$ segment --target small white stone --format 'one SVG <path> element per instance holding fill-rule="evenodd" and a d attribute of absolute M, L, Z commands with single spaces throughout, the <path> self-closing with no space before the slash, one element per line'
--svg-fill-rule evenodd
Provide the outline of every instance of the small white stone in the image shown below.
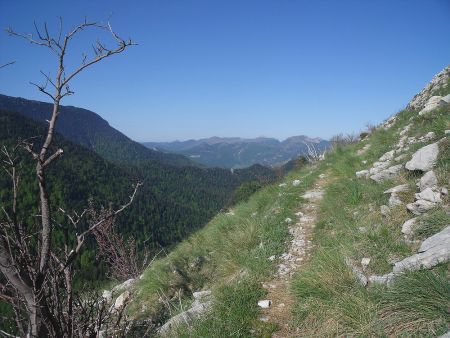
<path fill-rule="evenodd" d="M 286 183 L 283 183 L 279 184 L 279 187 L 285 187 L 288 185 Z"/>
<path fill-rule="evenodd" d="M 274 261 L 276 258 L 276 256 L 274 255 L 271 256 L 267 259 L 270 261 Z"/>
<path fill-rule="evenodd" d="M 289 217 L 285 219 L 285 223 L 290 224 L 293 222 L 291 218 L 289 218 Z"/>
<path fill-rule="evenodd" d="M 293 186 L 295 187 L 300 185 L 301 183 L 301 181 L 299 180 L 294 180 L 292 183 Z"/>
<path fill-rule="evenodd" d="M 370 263 L 371 259 L 369 258 L 362 258 L 361 263 L 361 265 L 364 267 L 362 268 L 366 268 Z"/>
<path fill-rule="evenodd" d="M 269 308 L 271 306 L 272 302 L 271 300 L 262 300 L 258 301 L 258 306 L 264 309 Z"/>

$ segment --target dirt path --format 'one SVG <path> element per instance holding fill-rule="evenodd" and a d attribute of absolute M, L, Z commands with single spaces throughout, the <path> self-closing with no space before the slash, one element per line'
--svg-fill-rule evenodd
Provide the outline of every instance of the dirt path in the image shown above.
<path fill-rule="evenodd" d="M 308 191 L 302 196 L 306 201 L 300 205 L 296 212 L 298 219 L 289 224 L 289 231 L 292 237 L 289 243 L 288 251 L 281 256 L 278 266 L 278 270 L 273 279 L 263 284 L 263 287 L 268 290 L 267 299 L 271 301 L 271 306 L 263 311 L 263 315 L 262 320 L 276 324 L 280 329 L 271 336 L 275 338 L 295 337 L 299 335 L 291 324 L 292 320 L 292 307 L 294 303 L 294 298 L 290 292 L 290 284 L 293 275 L 300 270 L 304 263 L 308 261 L 311 249 L 313 247 L 312 240 L 317 214 L 317 209 L 324 192 L 323 190 L 327 182 L 327 176 L 323 173 L 316 182 L 313 189 Z"/>

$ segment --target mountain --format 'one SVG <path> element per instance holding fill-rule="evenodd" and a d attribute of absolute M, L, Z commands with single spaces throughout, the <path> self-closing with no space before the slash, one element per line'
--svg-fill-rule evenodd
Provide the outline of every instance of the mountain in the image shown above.
<path fill-rule="evenodd" d="M 163 163 L 175 165 L 196 165 L 185 157 L 173 154 L 167 154 L 159 151 L 151 150 L 132 140 L 117 130 L 110 126 L 108 122 L 95 113 L 88 110 L 71 106 L 61 106 L 60 111 L 61 113 L 57 125 L 56 130 L 68 140 L 92 150 L 109 161 L 119 164 L 131 165 L 138 164 L 146 160 L 155 160 Z M 45 122 L 50 116 L 52 109 L 52 104 L 43 102 L 8 96 L 0 94 L 0 109 L 19 113 L 36 121 Z"/>
<path fill-rule="evenodd" d="M 450 337 L 450 138 L 450 68 L 446 68 L 401 111 L 367 132 L 362 140 L 335 140 L 332 148 L 322 160 L 298 167 L 295 161 L 288 163 L 292 170 L 282 183 L 267 186 L 233 207 L 231 211 L 220 213 L 204 227 L 172 250 L 169 255 L 156 260 L 128 292 L 139 296 L 131 298 L 131 309 L 143 309 L 132 318 L 146 328 L 155 328 L 150 334 L 174 337 Z M 179 309 L 175 314 L 170 305 Z"/>
<path fill-rule="evenodd" d="M 145 242 L 147 248 L 168 247 L 178 242 L 202 226 L 218 212 L 232 201 L 236 189 L 246 182 L 258 182 L 262 184 L 274 181 L 277 177 L 271 169 L 257 165 L 244 169 L 231 171 L 226 169 L 214 168 L 210 169 L 191 165 L 190 161 L 179 155 L 167 155 L 160 152 L 153 152 L 140 145 L 135 143 L 110 127 L 106 122 L 91 112 L 71 107 L 68 109 L 64 108 L 61 119 L 66 127 L 77 118 L 96 121 L 103 131 L 97 136 L 94 128 L 83 121 L 75 128 L 80 131 L 80 136 L 68 128 L 59 128 L 60 132 L 68 133 L 70 140 L 58 132 L 53 146 L 64 148 L 64 156 L 55 163 L 49 174 L 51 199 L 54 204 L 66 210 L 82 210 L 91 199 L 98 205 L 108 206 L 109 201 L 116 205 L 125 202 L 130 193 L 132 184 L 140 180 L 143 184 L 133 204 L 117 220 L 122 235 L 135 237 L 140 245 Z M 34 138 L 33 142 L 37 145 L 41 142 L 46 130 L 46 124 L 27 117 L 17 112 L 0 109 L 0 145 L 12 146 L 20 139 Z M 36 202 L 37 189 L 33 171 L 34 165 L 26 152 L 22 150 L 20 154 L 22 172 L 20 209 L 38 213 Z M 122 159 L 112 162 L 106 148 L 99 148 L 93 144 L 106 144 L 104 136 L 110 135 L 115 142 L 110 149 L 120 155 L 123 149 L 137 150 L 142 158 L 135 161 Z M 10 198 L 10 183 L 6 175 L 0 175 L 0 205 L 7 205 Z M 22 99 L 14 100 L 8 98 L 7 102 L 20 102 L 20 111 L 24 112 L 36 109 L 41 103 Z M 91 266 L 82 275 L 88 279 L 98 279 L 103 267 L 95 268 Z M 84 146 L 88 140 L 97 140 L 88 146 Z M 71 112 L 75 112 L 76 117 L 67 117 Z M 91 254 L 91 262 L 96 256 Z"/>
<path fill-rule="evenodd" d="M 252 139 L 236 138 L 228 138 L 214 137 L 196 140 L 179 141 L 169 142 L 144 142 L 143 145 L 156 151 L 175 153 L 187 156 L 192 160 L 204 165 L 211 167 L 236 168 L 246 167 L 256 163 L 272 167 L 281 165 L 291 160 L 308 153 L 308 146 L 312 146 L 319 152 L 329 148 L 331 142 L 318 138 L 310 138 L 306 136 L 293 136 L 281 142 L 277 139 L 261 137 Z"/>

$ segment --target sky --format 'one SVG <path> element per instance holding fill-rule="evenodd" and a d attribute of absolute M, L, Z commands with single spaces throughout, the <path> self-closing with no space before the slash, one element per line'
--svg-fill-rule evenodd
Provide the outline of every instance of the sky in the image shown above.
<path fill-rule="evenodd" d="M 38 1 L 26 0 L 0 0 L 0 27 L 26 33 L 34 31 L 33 21 L 40 25 L 46 21 L 51 32 L 57 32 L 59 17 L 63 17 L 64 29 L 68 30 L 85 19 L 105 22 L 109 20 L 117 33 L 138 43 L 124 53 L 105 60 L 79 75 L 70 86 L 76 94 L 63 100 L 62 104 L 82 107 L 98 113 L 114 127 L 136 141 L 167 141 L 216 136 L 241 137 L 274 137 L 280 139 L 298 135 L 328 138 L 338 133 L 359 132 L 368 123 L 377 124 L 401 109 L 435 74 L 450 63 L 450 1 L 443 0 L 172 0 L 123 1 L 117 0 Z M 40 70 L 55 76 L 57 60 L 46 48 L 33 45 L 0 31 L 0 64 L 15 60 L 15 64 L 0 70 L 0 93 L 37 100 L 48 101 L 29 82 L 41 82 Z M 90 51 L 91 45 L 99 37 L 108 41 L 108 36 L 94 31 L 81 34 L 68 51 L 68 68 L 74 67 L 81 59 L 82 52 Z"/>

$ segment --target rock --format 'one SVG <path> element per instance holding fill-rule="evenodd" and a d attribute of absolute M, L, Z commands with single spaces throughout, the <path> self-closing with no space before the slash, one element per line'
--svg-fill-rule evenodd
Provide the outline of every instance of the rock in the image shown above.
<path fill-rule="evenodd" d="M 390 208 L 388 206 L 384 205 L 383 205 L 380 207 L 380 211 L 383 216 L 388 217 L 389 217 L 390 213 Z"/>
<path fill-rule="evenodd" d="M 314 190 L 310 191 L 307 191 L 304 195 L 300 196 L 305 199 L 307 199 L 313 201 L 317 201 L 322 199 L 324 194 L 325 193 L 321 190 Z"/>
<path fill-rule="evenodd" d="M 391 160 L 394 158 L 395 151 L 394 150 L 390 150 L 392 151 L 389 151 L 382 155 L 379 159 L 380 162 L 383 162 Z"/>
<path fill-rule="evenodd" d="M 102 294 L 102 298 L 106 300 L 107 303 L 110 303 L 112 300 L 112 291 L 108 290 L 104 290 Z"/>
<path fill-rule="evenodd" d="M 292 219 L 288 217 L 288 218 L 285 219 L 285 223 L 290 224 L 292 223 Z"/>
<path fill-rule="evenodd" d="M 361 178 L 368 178 L 369 174 L 369 170 L 362 170 L 360 171 L 359 171 L 355 173 L 356 175 L 356 177 Z"/>
<path fill-rule="evenodd" d="M 408 270 L 417 270 L 421 268 L 431 268 L 441 263 L 444 263 L 450 260 L 450 226 L 447 226 L 444 230 L 430 237 L 423 242 L 417 254 L 408 257 L 399 262 L 395 263 L 393 270 L 393 274 L 398 274 Z"/>
<path fill-rule="evenodd" d="M 394 276 L 394 274 L 392 273 L 387 273 L 389 274 L 381 275 L 382 276 L 377 275 L 373 275 L 369 276 L 368 281 L 368 283 L 375 284 L 388 284 L 393 280 Z"/>
<path fill-rule="evenodd" d="M 113 294 L 114 293 L 118 293 L 122 291 L 127 290 L 132 287 L 135 282 L 135 279 L 129 279 L 124 282 L 116 286 L 111 290 Z"/>
<path fill-rule="evenodd" d="M 443 97 L 442 96 L 442 100 L 446 102 L 446 103 L 450 103 L 450 94 L 447 95 Z"/>
<path fill-rule="evenodd" d="M 409 185 L 407 184 L 402 184 L 389 189 L 385 191 L 384 190 L 384 194 L 389 194 L 403 192 L 409 191 Z"/>
<path fill-rule="evenodd" d="M 391 179 L 397 176 L 400 172 L 403 167 L 402 163 L 388 168 L 378 173 L 371 176 L 369 177 L 373 180 L 377 182 L 380 182 L 384 180 Z"/>
<path fill-rule="evenodd" d="M 441 194 L 444 198 L 444 196 L 448 196 L 449 194 L 448 189 L 445 187 L 444 186 L 441 190 Z"/>
<path fill-rule="evenodd" d="M 419 253 L 427 251 L 433 248 L 447 243 L 450 245 L 450 225 L 448 226 L 438 233 L 430 237 L 423 241 L 418 251 Z M 450 251 L 450 246 L 449 249 Z"/>
<path fill-rule="evenodd" d="M 299 180 L 294 180 L 292 183 L 294 187 L 295 185 L 295 187 L 300 185 L 301 183 L 301 181 Z"/>
<path fill-rule="evenodd" d="M 213 302 L 209 301 L 205 303 L 198 303 L 194 305 L 189 309 L 171 318 L 162 326 L 158 329 L 158 333 L 164 335 L 168 333 L 171 330 L 177 327 L 182 324 L 191 324 L 193 320 L 199 317 L 211 309 Z"/>
<path fill-rule="evenodd" d="M 319 177 L 320 178 L 322 179 L 326 177 L 326 175 L 324 174 L 320 174 Z"/>
<path fill-rule="evenodd" d="M 406 235 L 411 235 L 413 231 L 413 227 L 416 223 L 418 219 L 417 218 L 413 218 L 404 222 L 402 226 L 401 232 Z"/>
<path fill-rule="evenodd" d="M 286 183 L 283 183 L 279 184 L 279 187 L 285 187 L 288 185 Z"/>
<path fill-rule="evenodd" d="M 271 306 L 272 302 L 271 300 L 262 300 L 258 301 L 258 306 L 264 309 L 269 308 Z"/>
<path fill-rule="evenodd" d="M 398 156 L 394 159 L 396 162 L 399 162 L 406 158 L 407 156 L 406 154 L 402 154 Z"/>
<path fill-rule="evenodd" d="M 403 204 L 403 203 L 400 199 L 397 194 L 393 193 L 392 193 L 389 199 L 389 201 L 388 203 L 390 208 L 398 206 Z"/>
<path fill-rule="evenodd" d="M 426 188 L 426 189 L 419 193 L 416 193 L 415 196 L 417 200 L 423 200 L 435 203 L 441 203 L 440 192 L 435 192 L 430 188 Z"/>
<path fill-rule="evenodd" d="M 432 169 L 436 162 L 439 152 L 439 148 L 437 143 L 433 143 L 423 147 L 413 154 L 412 159 L 406 163 L 406 169 L 413 171 L 414 170 L 428 171 Z"/>
<path fill-rule="evenodd" d="M 126 304 L 130 298 L 131 295 L 129 291 L 128 290 L 124 292 L 115 300 L 114 307 L 115 310 L 119 310 L 123 308 Z"/>
<path fill-rule="evenodd" d="M 437 187 L 437 182 L 438 184 L 437 178 L 434 172 L 435 171 L 429 170 L 431 171 L 428 171 L 422 176 L 417 185 L 420 191 L 423 191 L 428 188 L 432 188 L 433 189 Z"/>
<path fill-rule="evenodd" d="M 362 286 L 367 286 L 368 282 L 368 280 L 361 269 L 359 269 L 355 264 L 354 265 L 350 259 L 346 258 L 345 261 L 346 265 L 350 268 L 357 279 Z"/>
<path fill-rule="evenodd" d="M 416 215 L 419 215 L 428 211 L 432 209 L 436 206 L 436 203 L 424 200 L 418 200 L 413 203 L 407 204 L 407 209 L 411 212 Z"/>
<path fill-rule="evenodd" d="M 385 169 L 386 169 L 391 165 L 390 161 L 386 161 L 384 162 L 375 162 L 372 167 L 371 169 L 370 167 L 369 173 L 372 175 L 376 174 L 380 172 Z"/>
<path fill-rule="evenodd" d="M 443 100 L 441 96 L 432 96 L 427 102 L 425 105 L 425 106 L 419 113 L 419 115 L 423 115 L 439 107 L 447 104 L 447 102 Z"/>
<path fill-rule="evenodd" d="M 450 130 L 445 130 L 444 133 L 446 135 L 450 135 Z"/>
<path fill-rule="evenodd" d="M 203 301 L 208 298 L 208 300 L 211 296 L 211 291 L 209 290 L 203 290 L 205 291 L 201 291 L 193 292 L 193 296 L 195 300 Z"/>
<path fill-rule="evenodd" d="M 363 269 L 367 268 L 370 263 L 371 259 L 369 258 L 362 258 L 361 263 L 361 264 L 363 268 Z"/>
<path fill-rule="evenodd" d="M 426 134 L 418 139 L 419 142 L 426 142 L 434 139 L 436 136 L 434 132 L 430 132 Z"/>
<path fill-rule="evenodd" d="M 362 160 L 361 163 L 363 164 L 367 164 L 367 160 Z"/>
<path fill-rule="evenodd" d="M 274 255 L 271 256 L 267 259 L 270 261 L 274 261 L 276 258 L 276 256 Z"/>

